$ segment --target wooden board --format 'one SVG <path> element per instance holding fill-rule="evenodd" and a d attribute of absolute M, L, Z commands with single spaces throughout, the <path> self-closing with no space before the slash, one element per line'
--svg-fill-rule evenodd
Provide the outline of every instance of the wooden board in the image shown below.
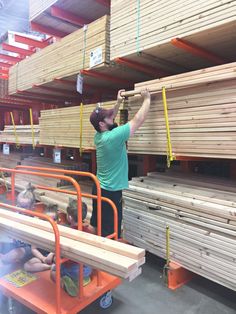
<path fill-rule="evenodd" d="M 100 48 L 102 52 L 102 56 L 98 64 L 93 68 L 96 68 L 108 62 L 109 62 L 109 16 L 105 16 L 88 25 L 86 33 L 82 28 L 62 39 L 54 44 L 47 47 L 12 67 L 11 66 L 9 77 L 9 94 L 11 95 L 17 93 L 17 91 L 25 91 L 33 87 L 33 85 L 41 85 L 53 81 L 54 79 L 63 78 L 70 76 L 79 74 L 80 70 L 90 68 L 90 55 L 95 49 Z"/>
<path fill-rule="evenodd" d="M 134 273 L 136 273 L 141 265 L 145 262 L 143 250 L 134 249 L 131 247 L 129 252 L 129 245 L 120 243 L 117 243 L 112 240 L 105 239 L 103 244 L 102 238 L 98 238 L 97 236 L 89 235 L 86 241 L 87 235 L 81 232 L 81 242 L 78 237 L 78 232 L 64 227 L 63 235 L 60 236 L 60 242 L 61 254 L 66 258 L 68 258 L 74 261 L 85 263 L 95 268 L 110 272 L 110 273 L 126 279 L 130 277 L 133 278 Z M 9 236 L 28 242 L 36 247 L 43 248 L 49 251 L 55 252 L 55 238 L 53 232 L 49 231 L 49 224 L 35 218 L 27 217 L 26 220 L 28 221 L 27 228 L 26 227 L 23 216 L 19 214 L 15 214 L 14 216 L 20 218 L 13 221 L 9 217 L 5 218 L 1 215 L 0 220 L 0 229 L 6 232 Z M 135 259 L 127 256 L 133 251 Z M 48 231 L 44 231 L 46 227 Z"/>
<path fill-rule="evenodd" d="M 40 144 L 53 145 L 57 146 L 72 147 L 80 148 L 80 136 L 82 136 L 82 149 L 94 149 L 94 139 L 95 131 L 89 120 L 90 115 L 95 108 L 96 108 L 96 104 L 83 106 L 82 121 L 82 135 L 80 131 L 81 107 L 79 106 L 60 109 L 51 110 L 47 110 L 41 111 L 41 116 L 39 120 L 40 130 Z M 111 108 L 115 105 L 115 101 L 113 102 L 108 102 L 102 103 L 102 108 Z M 119 124 L 120 122 L 120 115 L 119 113 L 116 119 Z"/>
<path fill-rule="evenodd" d="M 106 6 L 94 0 L 87 0 L 86 3 L 82 0 L 69 0 L 65 1 L 61 0 L 30 0 L 30 13 L 29 15 L 30 21 L 35 22 L 46 27 L 53 28 L 64 33 L 70 33 L 77 30 L 82 25 L 77 25 L 69 22 L 62 19 L 59 19 L 51 15 L 51 6 L 54 6 L 74 15 L 76 15 L 82 19 L 89 22 L 97 19 L 109 13 L 109 7 Z"/>
<path fill-rule="evenodd" d="M 148 87 L 152 94 L 152 99 L 150 111 L 146 120 L 142 126 L 129 141 L 128 148 L 130 153 L 165 155 L 167 147 L 166 132 L 166 124 L 164 114 L 164 108 L 161 93 L 162 87 L 166 87 L 170 133 L 173 153 L 180 156 L 194 156 L 236 159 L 235 141 L 236 137 L 236 112 L 235 110 L 236 98 L 235 88 L 236 84 L 236 63 L 223 65 L 209 68 L 163 78 L 146 82 L 136 84 L 134 89 L 138 91 Z M 142 104 L 140 97 L 136 96 L 130 98 L 126 105 L 129 113 L 129 119 L 132 119 Z"/>
<path fill-rule="evenodd" d="M 16 136 L 15 134 L 14 127 L 11 125 L 5 125 L 4 130 L 0 132 L 0 142 L 6 143 L 29 144 L 35 145 L 39 144 L 39 134 L 40 132 L 39 125 L 33 125 L 34 142 L 33 140 L 32 129 L 31 125 L 16 125 Z"/>
<path fill-rule="evenodd" d="M 214 178 L 206 177 L 206 183 L 201 176 L 188 175 L 182 176 L 181 174 L 169 172 L 167 175 L 162 173 L 151 173 L 146 177 L 134 178 L 130 183 L 130 187 L 124 194 L 125 205 L 124 212 L 124 229 L 125 237 L 129 242 L 141 247 L 161 257 L 166 257 L 166 227 L 170 226 L 170 248 L 171 260 L 180 264 L 184 267 L 231 289 L 236 290 L 236 278 L 233 274 L 235 267 L 235 245 L 236 235 L 235 216 L 234 212 L 235 208 L 235 183 L 231 185 L 231 181 L 225 180 L 216 180 L 216 185 Z"/>
<path fill-rule="evenodd" d="M 226 24 L 235 21 L 236 1 L 219 1 L 215 0 L 207 1 L 200 1 L 196 2 L 192 0 L 170 1 L 159 1 L 141 0 L 138 8 L 138 2 L 134 0 L 128 2 L 124 0 L 111 0 L 111 59 L 134 54 L 138 52 L 150 52 L 150 50 L 161 46 L 169 43 L 172 38 L 178 37 L 183 38 L 203 31 L 208 32 L 212 29 Z M 220 36 L 215 38 L 215 42 L 224 43 L 224 38 L 221 32 Z M 152 51 L 151 54 L 161 57 L 159 54 Z M 200 46 L 204 47 L 204 43 L 199 42 Z"/>

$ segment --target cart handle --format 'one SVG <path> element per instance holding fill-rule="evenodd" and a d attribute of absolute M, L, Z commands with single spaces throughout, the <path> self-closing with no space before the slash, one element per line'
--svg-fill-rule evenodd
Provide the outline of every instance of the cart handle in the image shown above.
<path fill-rule="evenodd" d="M 22 208 L 0 202 L 0 207 L 3 207 L 12 211 L 16 211 L 30 216 L 34 216 L 44 220 L 47 220 L 51 225 L 53 229 L 55 237 L 55 250 L 56 262 L 55 260 L 56 266 L 56 313 L 61 313 L 61 295 L 60 274 L 60 266 L 61 262 L 60 251 L 60 235 L 58 227 L 55 221 L 50 217 L 44 214 L 36 212 L 31 210 L 27 210 Z"/>
<path fill-rule="evenodd" d="M 101 197 L 102 199 L 101 193 L 101 189 L 100 184 L 96 176 L 93 174 L 89 172 L 78 171 L 74 170 L 68 170 L 53 168 L 39 167 L 31 166 L 19 165 L 14 169 L 25 169 L 42 171 L 67 174 L 70 175 L 75 175 L 85 177 L 90 177 L 94 182 L 96 186 L 97 190 L 97 213 L 98 211 L 97 220 L 97 233 L 100 237 L 101 235 L 101 207 L 102 209 L 101 202 Z M 114 209 L 112 205 L 113 211 Z M 118 220 L 117 218 L 117 222 L 118 224 Z M 80 216 L 79 216 L 77 217 L 82 217 Z M 114 215 L 115 216 L 117 213 Z M 118 237 L 118 232 L 117 235 Z"/>

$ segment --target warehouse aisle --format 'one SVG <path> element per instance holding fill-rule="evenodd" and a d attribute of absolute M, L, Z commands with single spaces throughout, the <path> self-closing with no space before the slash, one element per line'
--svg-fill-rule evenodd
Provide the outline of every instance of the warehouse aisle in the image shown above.
<path fill-rule="evenodd" d="M 152 255 L 148 255 L 147 262 L 143 268 L 143 275 L 138 277 L 133 283 L 125 283 L 114 291 L 114 303 L 111 309 L 106 310 L 106 314 L 147 314 L 151 313 L 168 314 L 236 314 L 236 294 L 231 291 L 200 277 L 196 277 L 191 283 L 173 292 L 169 290 L 165 287 L 161 278 L 163 261 Z M 92 305 L 80 313 L 83 314 L 101 314 L 105 312 L 94 305 Z"/>

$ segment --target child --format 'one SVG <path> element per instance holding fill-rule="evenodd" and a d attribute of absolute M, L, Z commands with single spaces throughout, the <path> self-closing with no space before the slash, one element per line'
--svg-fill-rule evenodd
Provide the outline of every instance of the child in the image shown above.
<path fill-rule="evenodd" d="M 70 296 L 75 297 L 77 296 L 78 288 L 78 282 L 80 267 L 78 263 L 72 261 L 68 261 L 61 264 L 61 284 L 64 289 Z M 71 199 L 69 201 L 69 205 L 67 208 L 67 220 L 71 228 L 77 229 L 78 221 L 77 200 Z M 90 276 L 93 270 L 89 266 L 83 265 L 83 276 L 84 280 L 83 284 L 86 285 L 90 282 Z M 83 201 L 82 206 L 82 220 L 84 221 L 87 215 L 87 206 Z M 51 269 L 51 279 L 55 282 L 56 274 L 55 263 Z"/>
<path fill-rule="evenodd" d="M 28 260 L 33 257 L 32 256 L 31 249 L 31 245 L 18 240 L 13 239 L 13 242 L 9 244 L 9 249 L 8 253 L 0 255 L 0 266 L 4 267 L 5 266 L 9 266 L 9 264 L 14 264 L 27 261 Z M 26 209 L 31 210 L 34 208 L 35 200 L 35 195 L 34 193 L 35 187 L 30 184 L 32 183 L 28 183 L 28 184 L 24 190 L 18 194 L 16 202 L 18 207 Z"/>
<path fill-rule="evenodd" d="M 39 272 L 43 271 L 50 270 L 52 266 L 54 257 L 54 253 L 51 253 L 41 249 L 39 249 L 34 246 L 30 246 L 30 254 L 27 256 L 29 257 L 27 261 L 24 265 L 24 270 L 25 270 L 29 272 Z M 45 214 L 49 216 L 54 220 L 57 221 L 58 217 L 58 206 L 53 204 L 54 205 L 48 205 L 46 208 Z"/>

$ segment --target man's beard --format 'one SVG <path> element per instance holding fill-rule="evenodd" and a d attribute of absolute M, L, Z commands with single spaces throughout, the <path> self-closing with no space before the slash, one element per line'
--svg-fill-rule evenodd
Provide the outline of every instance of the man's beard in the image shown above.
<path fill-rule="evenodd" d="M 113 124 L 107 124 L 107 127 L 109 131 L 111 131 L 117 127 L 118 127 L 118 124 L 114 122 Z"/>

